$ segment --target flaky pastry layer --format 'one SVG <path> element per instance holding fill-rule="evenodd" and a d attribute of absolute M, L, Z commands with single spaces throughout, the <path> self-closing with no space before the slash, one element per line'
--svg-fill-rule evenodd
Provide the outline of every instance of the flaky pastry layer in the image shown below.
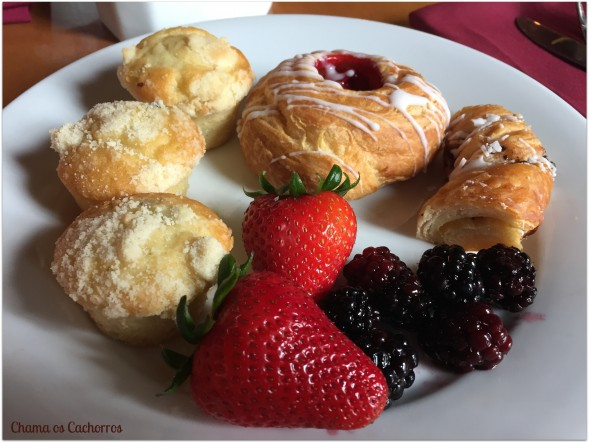
<path fill-rule="evenodd" d="M 325 176 L 333 164 L 338 164 L 353 180 L 360 176 L 360 184 L 347 194 L 347 198 L 356 199 L 374 192 L 385 184 L 408 179 L 423 171 L 438 150 L 450 117 L 447 105 L 439 90 L 429 83 L 417 71 L 380 56 L 353 53 L 348 51 L 318 51 L 285 60 L 263 77 L 251 91 L 238 124 L 238 136 L 247 165 L 256 175 L 265 170 L 268 179 L 276 185 L 287 182 L 292 171 L 296 171 L 311 188 L 317 184 L 317 176 Z M 329 54 L 351 54 L 360 58 L 368 58 L 376 65 L 384 84 L 376 90 L 358 91 L 345 89 L 339 83 L 323 78 L 314 64 Z"/>
<path fill-rule="evenodd" d="M 479 250 L 500 243 L 522 249 L 522 239 L 535 232 L 543 221 L 544 212 L 550 201 L 556 170 L 555 165 L 548 160 L 543 145 L 521 116 L 497 105 L 480 105 L 465 107 L 453 115 L 444 143 L 445 156 L 451 166 L 448 181 L 421 207 L 417 222 L 417 237 L 433 243 L 459 244 L 468 250 Z"/>

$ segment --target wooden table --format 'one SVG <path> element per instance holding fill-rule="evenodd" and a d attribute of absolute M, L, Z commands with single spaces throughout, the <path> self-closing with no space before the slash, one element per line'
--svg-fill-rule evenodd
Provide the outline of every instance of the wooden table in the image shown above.
<path fill-rule="evenodd" d="M 38 82 L 63 67 L 84 56 L 117 42 L 119 40 L 101 23 L 94 2 L 64 3 L 34 3 L 31 7 L 32 21 L 27 23 L 3 25 L 3 107 Z M 375 20 L 408 27 L 408 16 L 410 12 L 432 2 L 275 2 L 270 9 L 270 14 L 285 14 L 289 13 L 331 15 Z"/>

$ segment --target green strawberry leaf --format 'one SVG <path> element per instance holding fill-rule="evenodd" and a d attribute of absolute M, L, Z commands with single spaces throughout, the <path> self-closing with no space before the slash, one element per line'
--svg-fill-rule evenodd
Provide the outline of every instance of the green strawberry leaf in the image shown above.
<path fill-rule="evenodd" d="M 259 181 L 262 188 L 266 193 L 271 194 L 276 193 L 276 189 L 275 188 L 266 178 L 264 173 L 262 173 L 261 175 L 260 173 Z"/>
<path fill-rule="evenodd" d="M 163 348 L 161 352 L 162 357 L 167 365 L 173 369 L 178 370 L 182 368 L 191 357 L 174 351 L 166 348 Z"/>
<path fill-rule="evenodd" d="M 307 195 L 307 191 L 299 175 L 295 172 L 293 172 L 290 180 L 288 189 L 289 195 L 293 197 L 297 197 L 303 195 Z"/>
<path fill-rule="evenodd" d="M 343 197 L 344 195 L 356 186 L 357 186 L 360 181 L 360 177 L 359 175 L 356 181 L 352 183 L 346 173 L 345 178 L 344 182 L 334 189 L 333 191 Z"/>
<path fill-rule="evenodd" d="M 249 271 L 253 258 L 253 254 L 249 256 L 245 263 L 238 267 L 235 258 L 227 253 L 219 264 L 217 283 L 217 289 L 213 297 L 211 312 L 202 322 L 196 324 L 189 311 L 186 295 L 181 298 L 176 310 L 176 323 L 182 337 L 191 344 L 197 345 L 214 326 L 217 313 L 226 297 L 231 292 L 237 281 Z M 165 395 L 174 392 L 191 375 L 192 363 L 194 352 L 188 356 L 176 352 L 169 349 L 162 349 L 161 354 L 166 364 L 176 371 L 170 386 L 159 395 Z"/>
<path fill-rule="evenodd" d="M 344 174 L 339 166 L 334 164 L 326 177 L 324 181 L 320 181 L 317 193 L 318 192 L 331 191 L 336 193 L 343 197 L 346 193 L 352 189 L 359 183 L 360 179 L 359 177 L 354 183 L 351 183 L 349 176 L 345 173 Z M 345 180 L 342 183 L 342 178 Z"/>
<path fill-rule="evenodd" d="M 217 279 L 217 285 L 219 285 L 231 275 L 235 272 L 236 261 L 234 257 L 230 254 L 226 254 L 222 259 L 219 265 Z"/>
<path fill-rule="evenodd" d="M 212 315 L 214 319 L 219 309 L 226 297 L 231 291 L 239 279 L 246 274 L 250 267 L 253 259 L 253 254 L 250 254 L 246 262 L 237 269 L 235 260 L 231 255 L 227 255 L 221 260 L 220 269 L 218 277 L 218 286 L 213 298 L 212 305 Z"/>
<path fill-rule="evenodd" d="M 191 373 L 192 369 L 192 365 L 193 355 L 189 355 L 185 360 L 183 364 L 177 369 L 175 374 L 170 385 L 162 393 L 156 394 L 159 396 L 167 395 L 176 391 L 189 377 Z M 174 352 L 167 350 L 163 350 L 169 352 Z M 162 356 L 164 353 L 162 350 Z"/>
<path fill-rule="evenodd" d="M 342 171 L 339 166 L 334 164 L 325 179 L 323 180 L 320 179 L 318 187 L 319 192 L 326 191 L 331 191 L 337 188 L 341 181 L 342 177 Z"/>
<path fill-rule="evenodd" d="M 265 172 L 262 172 L 259 177 L 259 182 L 262 190 L 252 191 L 243 190 L 247 196 L 254 199 L 263 195 L 272 194 L 280 196 L 287 196 L 298 197 L 304 195 L 310 195 L 298 173 L 293 172 L 288 183 L 277 189 L 269 182 L 265 176 Z M 338 194 L 342 197 L 359 183 L 360 177 L 352 183 L 348 175 L 342 172 L 341 166 L 334 164 L 325 178 L 319 177 L 317 188 L 313 194 L 330 191 Z"/>
<path fill-rule="evenodd" d="M 197 329 L 198 329 L 190 313 L 188 308 L 187 297 L 183 296 L 180 300 L 179 304 L 176 311 L 176 323 L 182 337 L 187 341 L 192 344 L 197 344 L 202 337 L 199 337 Z"/>

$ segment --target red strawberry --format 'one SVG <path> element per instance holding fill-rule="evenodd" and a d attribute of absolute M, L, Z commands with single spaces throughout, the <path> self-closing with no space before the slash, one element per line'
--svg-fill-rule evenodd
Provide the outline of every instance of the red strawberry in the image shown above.
<path fill-rule="evenodd" d="M 289 185 L 277 190 L 261 174 L 260 183 L 266 192 L 246 193 L 254 198 L 246 211 L 242 226 L 244 246 L 247 254 L 253 253 L 253 268 L 257 271 L 273 271 L 291 279 L 318 300 L 324 296 L 333 285 L 350 254 L 356 238 L 357 223 L 354 211 L 343 197 L 348 190 L 355 186 L 358 182 L 351 184 L 347 175 L 342 174 L 341 168 L 335 165 L 314 194 L 308 194 L 299 176 L 294 172 Z M 341 182 L 343 175 L 345 180 Z"/>
<path fill-rule="evenodd" d="M 191 374 L 181 374 L 180 378 L 190 376 L 193 399 L 204 411 L 224 421 L 243 426 L 270 427 L 309 427 L 329 429 L 353 429 L 363 427 L 373 422 L 383 410 L 388 396 L 386 380 L 377 366 L 332 323 L 307 293 L 282 276 L 271 272 L 257 272 L 241 278 L 227 296 L 210 331 L 202 339 L 186 366 L 191 365 Z M 180 323 L 185 323 L 180 314 Z"/>

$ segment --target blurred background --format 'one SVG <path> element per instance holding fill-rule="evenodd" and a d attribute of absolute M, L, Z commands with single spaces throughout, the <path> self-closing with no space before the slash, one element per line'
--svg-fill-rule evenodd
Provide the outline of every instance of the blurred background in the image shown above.
<path fill-rule="evenodd" d="M 103 2 L 99 3 L 87 2 L 3 3 L 4 12 L 3 31 L 3 108 L 36 83 L 61 68 L 82 57 L 119 41 L 169 26 L 233 16 L 272 14 L 318 14 L 360 18 L 407 26 L 409 13 L 432 2 L 218 2 Z M 203 9 L 204 3 L 212 3 L 207 10 Z M 181 5 L 181 14 L 175 5 Z M 134 20 L 126 20 L 130 15 Z M 6 10 L 8 5 L 13 11 Z"/>

